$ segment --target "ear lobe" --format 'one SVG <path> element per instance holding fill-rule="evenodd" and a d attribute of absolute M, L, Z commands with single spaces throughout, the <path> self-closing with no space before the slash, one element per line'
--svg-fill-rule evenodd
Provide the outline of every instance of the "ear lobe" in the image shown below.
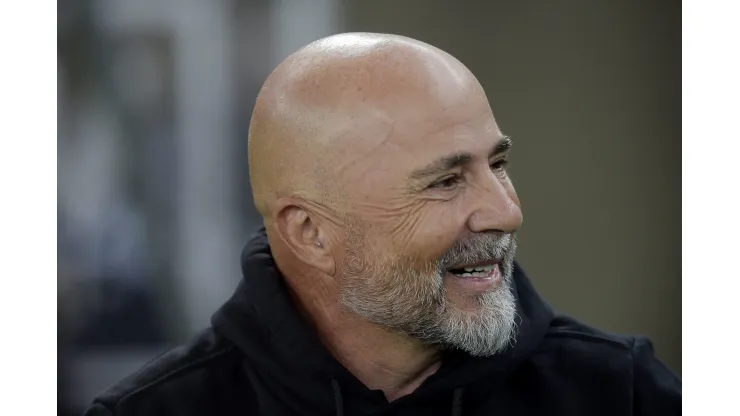
<path fill-rule="evenodd" d="M 328 275 L 334 275 L 335 271 L 334 256 L 329 247 L 327 239 L 318 222 L 313 219 L 311 214 L 302 207 L 295 205 L 286 205 L 277 213 L 277 229 L 280 237 L 296 258 L 302 262 Z"/>

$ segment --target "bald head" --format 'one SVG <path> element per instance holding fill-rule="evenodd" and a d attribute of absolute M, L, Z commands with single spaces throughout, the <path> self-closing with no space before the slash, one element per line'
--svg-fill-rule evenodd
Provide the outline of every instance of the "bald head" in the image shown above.
<path fill-rule="evenodd" d="M 455 106 L 468 99 L 472 91 L 480 97 L 483 92 L 474 76 L 454 57 L 430 45 L 403 36 L 363 33 L 350 33 L 332 36 L 313 42 L 291 55 L 272 72 L 259 93 L 251 122 L 249 136 L 249 166 L 255 204 L 268 224 L 275 214 L 275 204 L 280 198 L 293 197 L 320 203 L 334 210 L 343 210 L 347 199 L 347 188 L 353 185 L 351 168 L 359 155 L 364 155 L 387 142 L 394 129 L 422 122 L 429 116 L 428 105 L 433 102 L 443 106 Z"/>
<path fill-rule="evenodd" d="M 432 345 L 449 345 L 480 355 L 492 354 L 504 347 L 513 327 L 515 303 L 507 285 L 513 269 L 514 235 L 521 222 L 519 203 L 504 166 L 511 141 L 500 133 L 481 85 L 465 66 L 450 55 L 422 42 L 399 36 L 372 34 L 342 34 L 319 40 L 291 55 L 269 76 L 258 97 L 250 130 L 250 172 L 256 204 L 264 218 L 273 255 L 284 276 L 307 308 L 320 304 L 311 314 L 320 317 L 341 306 L 340 310 Z M 486 266 L 502 278 L 477 281 L 452 275 L 469 266 Z M 337 316 L 326 318 L 336 326 Z"/>

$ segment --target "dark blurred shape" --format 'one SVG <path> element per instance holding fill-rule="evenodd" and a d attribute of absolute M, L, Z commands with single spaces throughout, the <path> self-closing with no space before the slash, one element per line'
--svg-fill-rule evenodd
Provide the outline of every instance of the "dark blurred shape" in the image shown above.
<path fill-rule="evenodd" d="M 90 83 L 100 79 L 104 67 L 100 61 L 96 59 L 94 53 L 100 50 L 102 45 L 100 32 L 94 20 L 92 0 L 57 0 L 58 31 L 57 48 L 59 63 L 66 68 L 68 75 L 66 81 L 70 89 L 77 90 Z"/>
<path fill-rule="evenodd" d="M 75 344 L 79 349 L 148 344 L 158 344 L 164 342 L 164 334 L 153 300 L 153 295 L 141 286 L 128 284 L 124 281 L 113 279 L 103 279 L 98 288 L 100 297 L 109 300 L 104 302 L 91 314 L 92 318 L 86 322 L 77 337 Z"/>

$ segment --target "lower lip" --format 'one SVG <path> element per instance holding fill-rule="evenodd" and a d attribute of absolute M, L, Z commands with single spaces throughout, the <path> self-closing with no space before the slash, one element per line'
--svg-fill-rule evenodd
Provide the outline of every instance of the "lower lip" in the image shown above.
<path fill-rule="evenodd" d="M 502 280 L 502 273 L 499 264 L 496 264 L 489 272 L 487 275 L 482 277 L 460 276 L 447 272 L 447 276 L 450 282 L 463 288 L 472 291 L 480 292 L 490 290 L 501 284 Z"/>

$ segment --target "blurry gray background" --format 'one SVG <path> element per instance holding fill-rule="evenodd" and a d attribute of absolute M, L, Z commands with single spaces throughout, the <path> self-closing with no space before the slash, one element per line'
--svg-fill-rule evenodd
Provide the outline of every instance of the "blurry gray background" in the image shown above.
<path fill-rule="evenodd" d="M 519 258 L 544 296 L 558 309 L 607 331 L 648 335 L 653 339 L 659 356 L 676 372 L 681 373 L 680 164 L 681 71 L 680 2 L 652 0 L 446 1 L 419 0 L 343 1 L 58 0 L 58 259 L 60 412 L 77 412 L 99 391 L 207 324 L 212 313 L 229 297 L 240 277 L 238 261 L 242 243 L 259 224 L 250 196 L 245 137 L 254 98 L 268 72 L 293 50 L 320 37 L 343 31 L 390 32 L 414 37 L 450 52 L 470 68 L 485 87 L 501 129 L 515 139 L 512 174 L 526 217 L 520 236 Z"/>

